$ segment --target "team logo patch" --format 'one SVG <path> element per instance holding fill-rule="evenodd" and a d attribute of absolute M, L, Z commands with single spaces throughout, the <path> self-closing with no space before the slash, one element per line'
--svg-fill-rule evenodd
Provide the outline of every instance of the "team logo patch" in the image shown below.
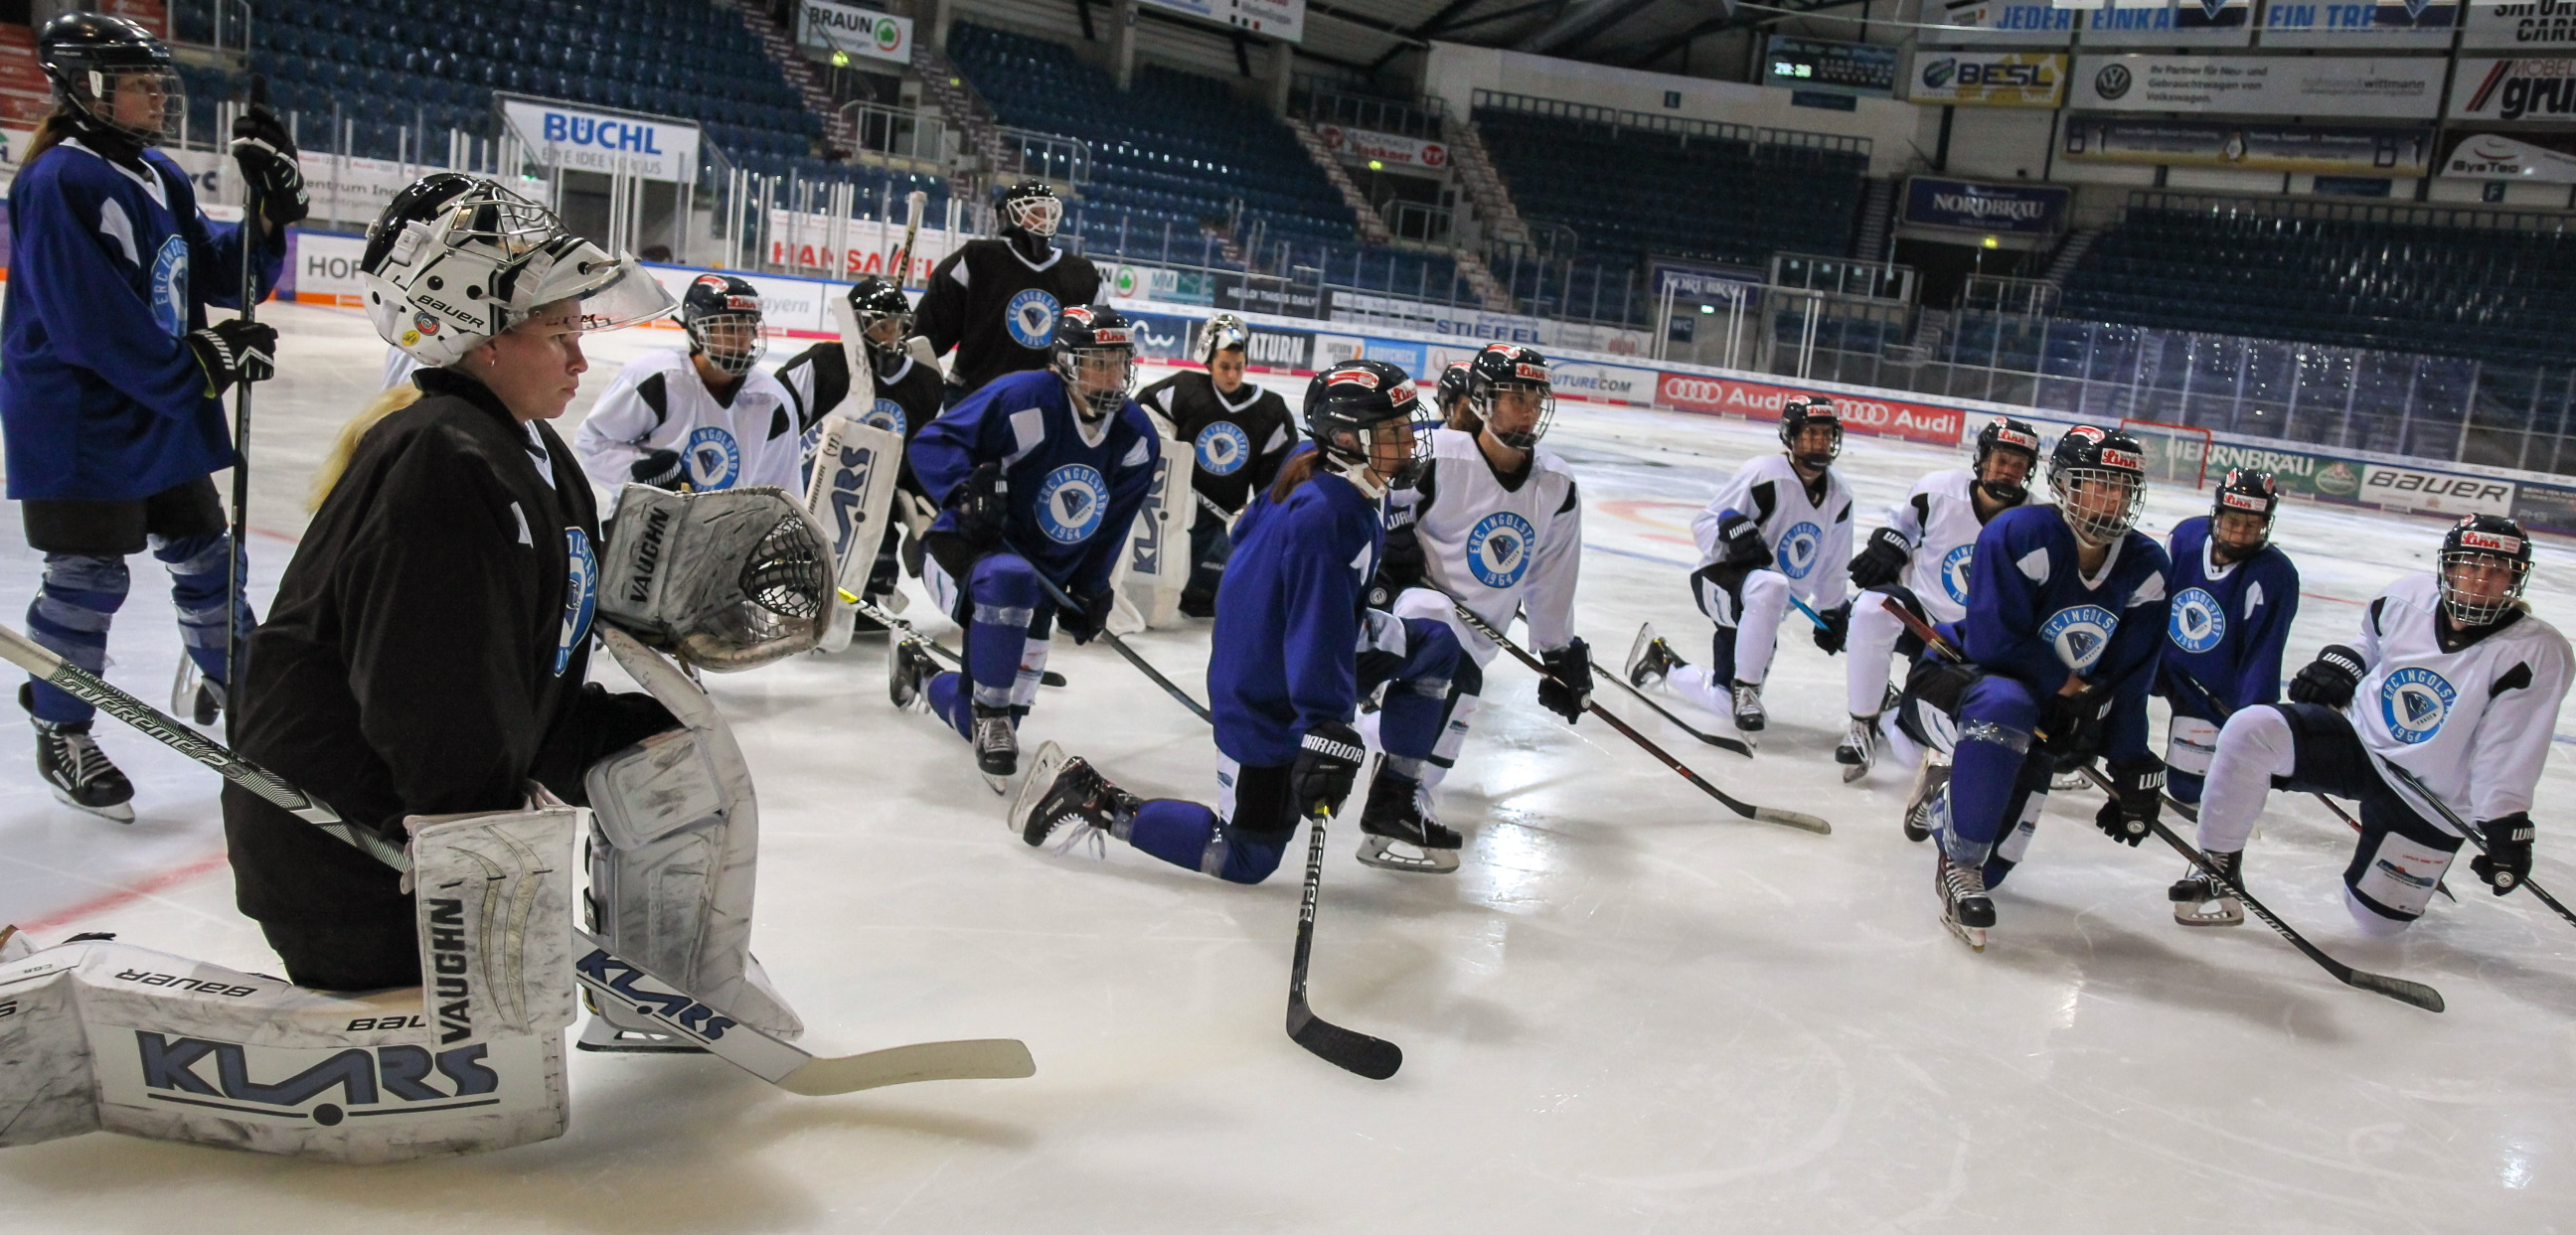
<path fill-rule="evenodd" d="M 682 453 L 693 485 L 701 491 L 716 491 L 731 487 L 740 476 L 742 463 L 741 450 L 732 435 L 720 426 L 703 426 L 692 432 Z"/>
<path fill-rule="evenodd" d="M 1467 563 L 1472 574 L 1487 587 L 1503 589 L 1515 586 L 1526 573 L 1535 545 L 1535 530 L 1527 520 L 1512 512 L 1498 511 L 1485 517 L 1471 531 L 1465 542 Z"/>
<path fill-rule="evenodd" d="M 1026 348 L 1045 348 L 1051 343 L 1056 324 L 1063 311 L 1059 303 L 1050 293 L 1040 289 L 1028 289 L 1012 297 L 1005 307 L 1005 326 L 1014 341 Z"/>
<path fill-rule="evenodd" d="M 2169 628 L 2169 638 L 2173 645 L 2188 653 L 2204 653 L 2219 645 L 2227 632 L 2227 620 L 2223 605 L 2205 589 L 2192 586 L 2173 598 Z"/>
<path fill-rule="evenodd" d="M 1041 531 L 1057 543 L 1072 544 L 1087 540 L 1102 522 L 1108 493 L 1104 476 L 1098 469 L 1082 463 L 1062 465 L 1048 474 L 1038 490 L 1036 517 Z"/>
<path fill-rule="evenodd" d="M 1953 548 L 1941 561 L 1940 584 L 1953 603 L 1964 606 L 1968 599 L 1969 574 L 1975 547 L 1972 542 Z"/>
<path fill-rule="evenodd" d="M 2064 609 L 2050 617 L 2042 626 L 2040 632 L 2064 664 L 2077 673 L 2087 671 L 2097 663 L 2119 624 L 2119 616 L 2103 606 L 2084 604 Z"/>
<path fill-rule="evenodd" d="M 587 639 L 595 610 L 598 584 L 597 561 L 592 545 L 581 528 L 568 526 L 565 530 L 568 565 L 564 609 L 552 673 L 558 677 L 565 672 L 574 653 Z"/>
<path fill-rule="evenodd" d="M 1815 523 L 1803 521 L 1792 526 L 1781 539 L 1776 550 L 1776 558 L 1780 571 L 1794 579 L 1806 579 L 1816 566 L 1821 545 L 1822 531 Z"/>
<path fill-rule="evenodd" d="M 165 241 L 155 256 L 150 273 L 150 297 L 153 314 L 164 330 L 174 338 L 183 335 L 187 329 L 189 301 L 188 274 L 188 250 L 184 238 L 174 234 Z"/>
<path fill-rule="evenodd" d="M 891 399 L 882 397 L 875 400 L 874 405 L 859 417 L 861 423 L 888 430 L 900 437 L 907 433 L 908 418 L 901 404 Z"/>
<path fill-rule="evenodd" d="M 2421 667 L 2407 667 L 2388 675 L 2383 681 L 2380 692 L 2381 713 L 2388 733 L 2401 742 L 2416 744 L 2430 740 L 2437 735 L 2456 699 L 2457 689 L 2439 674 Z"/>
<path fill-rule="evenodd" d="M 1199 471 L 1218 476 L 1230 475 L 1243 468 L 1253 451 L 1247 432 L 1230 421 L 1216 421 L 1203 428 L 1194 442 Z"/>

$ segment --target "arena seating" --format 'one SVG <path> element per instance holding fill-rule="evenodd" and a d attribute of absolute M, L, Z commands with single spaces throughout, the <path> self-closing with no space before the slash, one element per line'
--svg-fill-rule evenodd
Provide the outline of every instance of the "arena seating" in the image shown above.
<path fill-rule="evenodd" d="M 2061 315 L 2174 329 L 2476 358 L 2511 364 L 2564 364 L 2570 329 L 2576 329 L 2576 232 L 2509 230 L 2370 220 L 2297 217 L 2216 203 L 2200 209 L 2134 207 L 2090 248 L 2067 281 Z"/>

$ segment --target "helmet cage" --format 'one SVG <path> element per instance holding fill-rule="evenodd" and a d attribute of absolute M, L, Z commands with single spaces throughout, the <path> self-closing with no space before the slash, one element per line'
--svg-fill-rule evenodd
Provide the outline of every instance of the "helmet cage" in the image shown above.
<path fill-rule="evenodd" d="M 1056 234 L 1062 217 L 1063 204 L 1050 192 L 1017 194 L 1005 197 L 1002 212 L 1006 225 L 1039 237 L 1051 238 Z"/>
<path fill-rule="evenodd" d="M 378 261 L 360 272 L 370 318 L 381 337 L 425 365 L 448 365 L 482 342 L 511 328 L 540 306 L 565 299 L 578 299 L 581 330 L 611 329 L 667 315 L 676 307 L 666 290 L 629 255 L 613 258 L 585 239 L 566 233 L 555 214 L 490 181 L 478 181 L 426 217 L 401 221 Z"/>
<path fill-rule="evenodd" d="M 1110 416 L 1126 403 L 1132 390 L 1135 372 L 1132 346 L 1124 344 L 1095 343 L 1087 346 L 1058 346 L 1052 355 L 1050 367 L 1064 383 L 1070 400 L 1084 420 L 1096 422 Z M 1102 362 L 1113 362 L 1117 366 L 1114 384 L 1105 388 L 1085 389 L 1085 371 Z"/>
<path fill-rule="evenodd" d="M 2530 576 L 2531 564 L 2527 537 L 2462 526 L 2447 536 L 2439 558 L 2439 593 L 2441 607 L 2459 627 L 2479 627 L 2497 622 L 2519 605 Z M 2511 585 L 2491 599 L 2477 599 L 2453 582 L 2453 568 L 2470 565 L 2503 565 L 2513 570 Z"/>
<path fill-rule="evenodd" d="M 2047 481 L 2062 516 L 2078 539 L 2094 548 L 2110 544 L 2133 528 L 2142 514 L 2145 497 L 2144 475 L 2138 470 L 2098 465 L 2052 467 Z M 2104 514 L 2083 509 L 2074 498 L 2076 489 L 2096 485 L 2123 485 L 2127 493 L 2116 513 Z"/>
<path fill-rule="evenodd" d="M 706 355 L 711 363 L 730 376 L 739 377 L 751 370 L 766 353 L 767 345 L 760 313 L 730 311 L 689 317 L 683 324 L 694 351 Z"/>

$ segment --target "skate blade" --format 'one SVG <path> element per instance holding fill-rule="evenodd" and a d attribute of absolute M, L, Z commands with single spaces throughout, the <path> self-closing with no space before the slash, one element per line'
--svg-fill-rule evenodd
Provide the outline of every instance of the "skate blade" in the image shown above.
<path fill-rule="evenodd" d="M 1011 785 L 1016 773 L 999 775 L 979 770 L 979 775 L 987 787 L 997 796 L 1009 796 L 1011 792 Z"/>
<path fill-rule="evenodd" d="M 96 806 L 80 803 L 57 788 L 53 793 L 59 802 L 76 810 L 122 824 L 131 824 L 137 816 L 129 803 L 121 803 Z"/>
<path fill-rule="evenodd" d="M 1362 843 L 1357 855 L 1359 861 L 1368 866 L 1408 873 L 1443 874 L 1454 873 L 1460 865 L 1461 851 L 1452 849 L 1422 849 L 1386 838 L 1363 834 Z"/>
<path fill-rule="evenodd" d="M 2213 901 L 2200 903 L 2179 902 L 2172 905 L 2177 924 L 2188 926 L 2241 926 L 2245 919 L 2242 902 L 2233 897 L 2222 897 Z"/>
<path fill-rule="evenodd" d="M 1987 947 L 1987 928 L 1969 927 L 1943 916 L 1943 925 L 1955 936 L 1977 953 L 1982 953 Z"/>
<path fill-rule="evenodd" d="M 1058 744 L 1051 740 L 1040 745 L 1030 764 L 1029 775 L 1022 782 L 1006 813 L 1005 825 L 1015 835 L 1025 837 L 1027 820 L 1070 759 Z"/>
<path fill-rule="evenodd" d="M 1920 826 L 1912 820 L 1902 822 L 1901 829 L 1904 836 L 1910 842 L 1920 843 L 1927 840 L 1931 835 L 1931 829 Z"/>
<path fill-rule="evenodd" d="M 578 1050 L 595 1052 L 622 1053 L 707 1054 L 705 1049 L 676 1036 L 621 1029 L 595 1016 L 586 1021 L 575 1044 Z"/>
<path fill-rule="evenodd" d="M 1841 774 L 1842 782 L 1846 784 L 1854 783 L 1866 777 L 1871 769 L 1866 763 L 1854 762 L 1844 764 Z"/>

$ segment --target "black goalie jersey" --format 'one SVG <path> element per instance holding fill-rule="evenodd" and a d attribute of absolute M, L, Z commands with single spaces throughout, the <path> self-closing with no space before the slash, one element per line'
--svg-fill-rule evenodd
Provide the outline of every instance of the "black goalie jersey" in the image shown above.
<path fill-rule="evenodd" d="M 916 327 L 930 342 L 934 356 L 956 349 L 950 381 L 968 393 L 1005 374 L 1045 367 L 1055 327 L 1064 306 L 1090 304 L 1098 295 L 1101 279 L 1094 265 L 1079 256 L 1051 247 L 1045 260 L 1034 263 L 1001 238 L 968 242 L 934 269 L 916 312 Z"/>

